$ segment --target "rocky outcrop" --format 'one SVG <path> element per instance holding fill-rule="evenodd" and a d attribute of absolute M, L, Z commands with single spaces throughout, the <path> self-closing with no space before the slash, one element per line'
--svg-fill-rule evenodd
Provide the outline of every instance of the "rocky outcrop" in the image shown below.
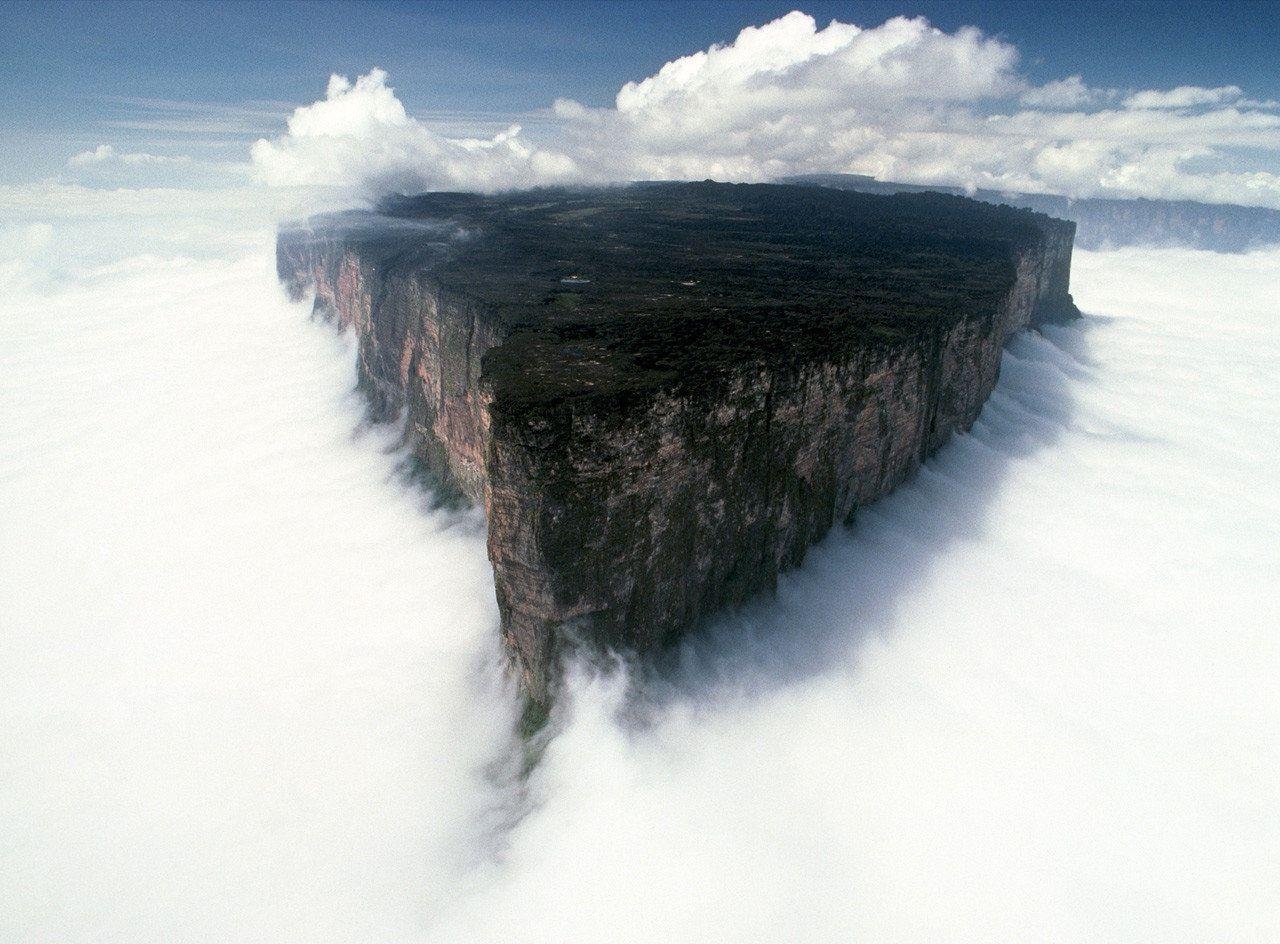
<path fill-rule="evenodd" d="M 296 297 L 313 288 L 317 310 L 358 333 L 361 382 L 380 416 L 404 411 L 415 453 L 445 482 L 484 507 L 505 640 L 531 695 L 544 703 L 553 689 L 557 650 L 567 639 L 644 652 L 662 646 L 717 611 L 766 590 L 833 526 L 904 481 L 952 432 L 970 427 L 998 378 L 1001 347 L 1011 334 L 1031 324 L 1075 314 L 1068 290 L 1073 226 L 1048 218 L 936 195 L 884 198 L 795 187 L 737 187 L 703 184 L 485 198 L 440 195 L 392 204 L 379 218 L 342 218 L 280 234 L 279 273 Z"/>

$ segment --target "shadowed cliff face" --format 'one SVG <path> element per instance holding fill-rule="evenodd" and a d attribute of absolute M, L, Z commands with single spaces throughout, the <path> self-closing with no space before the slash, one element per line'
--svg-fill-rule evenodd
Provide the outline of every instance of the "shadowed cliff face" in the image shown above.
<path fill-rule="evenodd" d="M 655 651 L 717 611 L 774 588 L 778 574 L 801 563 L 810 544 L 909 477 L 954 431 L 970 427 L 995 383 L 1005 339 L 1027 325 L 1073 315 L 1068 287 L 1073 226 L 1041 216 L 935 194 L 883 197 L 789 186 L 652 185 L 596 192 L 540 192 L 496 198 L 441 194 L 395 202 L 379 220 L 347 216 L 279 237 L 279 272 L 296 296 L 314 285 L 317 310 L 354 329 L 360 340 L 360 376 L 378 416 L 404 411 L 416 454 L 439 478 L 485 507 L 504 637 L 530 693 L 543 704 L 550 696 L 559 646 L 568 639 L 619 649 Z"/>

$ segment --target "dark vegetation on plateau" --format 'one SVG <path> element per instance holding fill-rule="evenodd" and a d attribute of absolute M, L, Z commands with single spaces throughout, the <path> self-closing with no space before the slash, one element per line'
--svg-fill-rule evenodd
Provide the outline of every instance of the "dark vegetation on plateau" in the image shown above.
<path fill-rule="evenodd" d="M 976 200 L 1027 209 L 1077 223 L 1076 246 L 1087 249 L 1104 249 L 1128 246 L 1178 246 L 1236 254 L 1280 242 L 1280 210 L 1228 204 L 1146 199 L 1083 198 L 1075 199 L 1058 195 L 1008 192 L 980 189 L 966 194 Z M 931 191 L 955 194 L 964 193 L 958 188 L 879 181 L 869 176 L 853 174 L 815 174 L 784 178 L 782 182 L 877 194 L 895 194 Z"/>
<path fill-rule="evenodd" d="M 1014 247 L 1036 239 L 1036 214 L 937 193 L 886 196 L 777 185 L 726 185 L 707 182 L 579 190 L 551 189 L 496 196 L 446 193 L 390 198 L 378 209 L 387 226 L 353 227 L 354 217 L 334 221 L 383 269 L 429 274 L 449 294 L 466 296 L 503 321 L 512 334 L 484 360 L 496 410 L 581 396 L 626 396 L 649 390 L 707 383 L 745 359 L 770 363 L 803 362 L 851 344 L 895 343 L 952 324 L 966 312 L 992 308 L 1013 282 Z"/>

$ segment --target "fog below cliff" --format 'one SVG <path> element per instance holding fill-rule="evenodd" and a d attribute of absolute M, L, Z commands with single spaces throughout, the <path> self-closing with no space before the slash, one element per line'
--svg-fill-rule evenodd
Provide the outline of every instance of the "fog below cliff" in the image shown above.
<path fill-rule="evenodd" d="M 496 611 L 479 516 L 437 512 L 398 475 L 393 430 L 363 428 L 351 346 L 286 301 L 275 283 L 269 230 L 169 218 L 163 209 L 106 239 L 108 223 L 20 222 L 0 239 L 0 939 L 28 942 L 775 941 L 1257 941 L 1280 935 L 1280 709 L 1275 577 L 1280 571 L 1280 294 L 1280 250 L 1231 257 L 1176 249 L 1077 254 L 1073 289 L 1088 319 L 1011 345 L 1000 384 L 973 433 L 951 443 L 908 485 L 821 545 L 778 596 L 701 635 L 634 699 L 621 676 L 580 670 L 532 778 L 515 780 L 514 697 L 500 677 Z"/>

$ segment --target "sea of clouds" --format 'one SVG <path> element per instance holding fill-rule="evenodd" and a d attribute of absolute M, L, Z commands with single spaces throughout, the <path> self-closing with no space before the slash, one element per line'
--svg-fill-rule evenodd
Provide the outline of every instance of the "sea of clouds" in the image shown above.
<path fill-rule="evenodd" d="M 483 521 L 477 512 L 442 512 L 404 476 L 397 428 L 369 426 L 354 388 L 354 347 L 285 298 L 274 278 L 273 223 L 318 198 L 436 180 L 414 141 L 422 129 L 376 74 L 328 90 L 352 115 L 303 109 L 254 159 L 281 187 L 265 190 L 243 173 L 94 152 L 76 167 L 158 174 L 148 186 L 79 177 L 0 189 L 0 941 L 48 943 L 676 942 L 870 941 L 1252 942 L 1280 937 L 1280 697 L 1275 575 L 1280 572 L 1280 248 L 1233 256 L 1174 249 L 1077 253 L 1072 283 L 1084 320 L 1016 338 L 1004 356 L 1001 382 L 973 431 L 947 445 L 914 480 L 820 544 L 777 593 L 697 635 L 659 672 L 577 667 L 531 774 L 516 732 L 519 702 L 504 674 Z M 864 31 L 814 30 L 791 17 L 624 88 L 617 110 L 648 114 L 661 102 L 713 102 L 769 50 L 788 81 L 779 107 L 794 111 L 797 84 L 823 89 L 833 67 L 875 60 Z M 1000 44 L 976 34 L 924 33 L 934 70 L 991 68 L 956 92 L 993 87 L 1060 109 L 1097 93 L 1080 83 L 1023 88 Z M 465 186 L 501 179 L 538 148 L 515 133 L 490 141 L 433 143 Z M 332 147 L 337 176 L 299 180 L 279 168 L 315 166 L 325 128 L 368 120 L 356 94 L 378 99 L 369 133 Z M 1133 109 L 1220 109 L 1239 89 L 1148 92 Z M 890 89 L 895 70 L 866 68 L 868 87 Z M 924 29 L 900 24 L 879 35 L 897 42 Z M 593 161 L 587 145 L 572 152 L 576 169 Z M 366 166 L 369 140 L 390 149 Z"/>
<path fill-rule="evenodd" d="M 949 444 L 913 481 L 817 548 L 777 595 L 697 637 L 668 669 L 628 696 L 625 674 L 579 671 L 538 767 L 520 781 L 515 698 L 502 676 L 494 599 L 478 514 L 437 512 L 399 473 L 396 430 L 363 423 L 350 343 L 284 300 L 273 276 L 270 229 L 218 230 L 193 194 L 184 206 L 116 227 L 118 258 L 102 261 L 102 231 L 63 219 L 6 230 L 0 324 L 0 938 L 18 941 L 698 941 L 855 940 L 1258 941 L 1280 930 L 1278 641 L 1274 613 L 1280 534 L 1275 446 L 1280 436 L 1280 251 L 1234 256 L 1175 250 L 1077 253 L 1074 286 L 1087 318 L 1014 341 L 998 388 L 972 433 Z M 185 247 L 217 230 L 202 252 L 150 252 L 166 235 Z"/>

